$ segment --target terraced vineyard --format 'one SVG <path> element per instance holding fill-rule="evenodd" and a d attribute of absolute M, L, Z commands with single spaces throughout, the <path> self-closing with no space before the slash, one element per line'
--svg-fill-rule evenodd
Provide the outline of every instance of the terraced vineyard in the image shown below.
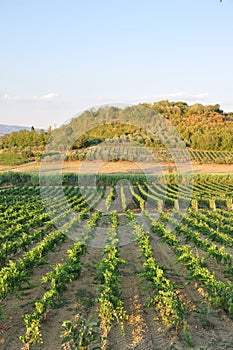
<path fill-rule="evenodd" d="M 184 349 L 233 349 L 233 215 L 233 181 L 231 177 L 207 176 L 203 178 L 196 177 L 193 185 L 186 179 L 178 183 L 171 177 L 170 181 L 162 181 L 152 177 L 147 182 L 143 176 L 132 176 L 132 182 L 128 174 L 127 181 L 113 181 L 101 180 L 97 187 L 64 186 L 63 191 L 58 186 L 48 186 L 42 190 L 39 186 L 20 186 L 1 188 L 0 193 L 0 297 L 0 343 L 3 350 L 34 349 L 72 349 L 71 329 L 76 325 L 76 339 L 77 349 L 141 349 L 145 350 Z"/>
<path fill-rule="evenodd" d="M 174 149 L 146 147 L 142 145 L 141 146 L 136 143 L 128 143 L 123 140 L 119 139 L 118 142 L 104 142 L 101 144 L 84 149 L 70 152 L 67 156 L 67 160 L 82 160 L 84 159 L 88 161 L 98 160 L 109 161 L 126 160 L 130 161 L 155 162 L 166 162 L 173 163 L 175 160 L 181 162 L 191 161 L 196 163 L 205 164 L 213 163 L 218 164 L 233 164 L 233 152 L 229 151 L 222 151 L 200 150 L 186 148 L 184 149 Z"/>

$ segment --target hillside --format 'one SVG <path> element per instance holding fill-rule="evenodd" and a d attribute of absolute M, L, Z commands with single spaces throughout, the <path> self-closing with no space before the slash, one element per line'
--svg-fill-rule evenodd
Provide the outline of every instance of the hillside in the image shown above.
<path fill-rule="evenodd" d="M 70 137 L 80 135 L 80 129 L 82 130 L 82 134 L 76 142 L 72 146 L 72 148 L 82 148 L 111 139 L 119 137 L 130 141 L 134 141 L 149 147 L 161 147 L 174 146 L 178 136 L 184 141 L 186 147 L 198 150 L 233 151 L 233 113 L 223 113 L 218 104 L 205 106 L 200 104 L 195 104 L 190 106 L 184 102 L 170 102 L 166 100 L 149 104 L 142 104 L 123 109 L 119 109 L 115 107 L 101 108 L 97 111 L 93 110 L 87 111 L 78 117 L 73 119 L 69 124 L 62 127 L 54 132 L 56 136 L 58 143 L 63 139 L 64 150 L 70 141 Z M 163 119 L 170 121 L 176 130 L 167 131 L 170 125 L 163 123 Z M 93 126 L 88 132 L 84 131 L 85 126 L 83 126 L 88 123 Z M 152 128 L 145 128 L 145 125 L 150 126 Z"/>
<path fill-rule="evenodd" d="M 184 102 L 170 102 L 166 100 L 148 104 L 142 104 L 122 109 L 115 107 L 109 107 L 86 111 L 79 116 L 72 119 L 70 123 L 52 131 L 36 130 L 22 130 L 0 137 L 0 164 L 8 164 L 8 158 L 13 161 L 12 165 L 34 160 L 39 160 L 44 151 L 55 158 L 57 153 L 62 152 L 66 154 L 65 160 L 95 160 L 99 158 L 105 161 L 112 161 L 125 160 L 134 161 L 141 157 L 147 161 L 153 161 L 150 156 L 158 161 L 172 162 L 172 152 L 177 151 L 179 157 L 190 158 L 193 162 L 233 164 L 233 113 L 226 113 L 220 109 L 220 105 L 209 105 L 195 104 L 190 106 Z M 185 155 L 184 150 L 189 152 Z"/>
<path fill-rule="evenodd" d="M 18 131 L 14 131 L 1 137 L 0 138 L 0 165 L 18 165 L 32 161 L 36 160 L 40 160 L 41 155 L 46 144 L 51 136 L 51 129 L 44 131 L 43 129 L 39 130 L 34 129 L 33 127 L 26 129 L 22 129 Z"/>
<path fill-rule="evenodd" d="M 219 104 L 213 105 L 208 105 L 196 104 L 189 106 L 184 102 L 177 102 L 161 101 L 153 104 L 145 105 L 153 110 L 169 119 L 176 128 L 179 134 L 183 139 L 187 147 L 191 147 L 193 149 L 209 150 L 222 151 L 233 151 L 233 113 L 224 113 Z"/>

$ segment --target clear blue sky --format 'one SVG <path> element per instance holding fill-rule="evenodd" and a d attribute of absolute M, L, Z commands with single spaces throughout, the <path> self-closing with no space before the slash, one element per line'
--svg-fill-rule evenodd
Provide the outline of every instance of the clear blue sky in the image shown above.
<path fill-rule="evenodd" d="M 131 104 L 146 101 L 151 102 L 163 99 L 187 101 L 189 104 L 199 102 L 204 104 L 219 103 L 224 110 L 233 112 L 233 0 L 193 0 L 50 0 L 0 0 L 0 123 L 45 127 L 59 125 L 83 109 L 102 104 L 115 102 Z"/>

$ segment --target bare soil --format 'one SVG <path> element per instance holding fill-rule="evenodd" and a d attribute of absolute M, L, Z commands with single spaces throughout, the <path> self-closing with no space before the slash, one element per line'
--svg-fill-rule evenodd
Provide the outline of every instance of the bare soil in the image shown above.
<path fill-rule="evenodd" d="M 183 163 L 176 164 L 172 163 L 146 163 L 123 161 L 113 162 L 91 161 L 68 161 L 61 164 L 57 162 L 44 163 L 41 169 L 41 162 L 33 162 L 17 166 L 6 166 L 0 165 L 0 172 L 12 171 L 21 172 L 38 173 L 39 171 L 55 173 L 62 170 L 65 173 L 105 173 L 109 174 L 120 173 L 135 173 L 158 174 L 178 172 L 185 173 L 198 173 L 221 174 L 229 174 L 233 173 L 233 165 L 223 164 L 203 164 L 193 163 L 188 165 Z"/>
<path fill-rule="evenodd" d="M 186 350 L 190 349 L 199 350 L 220 350 L 233 349 L 233 320 L 221 310 L 210 307 L 199 293 L 195 283 L 187 278 L 187 271 L 181 264 L 175 264 L 175 254 L 169 246 L 161 242 L 160 238 L 151 233 L 151 240 L 156 261 L 165 269 L 165 275 L 176 284 L 191 307 L 196 307 L 193 311 L 187 312 L 185 316 L 188 326 L 187 333 L 182 329 L 177 333 L 175 329 L 167 328 L 157 319 L 158 315 L 154 307 L 145 306 L 152 293 L 150 289 L 146 289 L 147 284 L 139 275 L 143 270 L 143 261 L 138 247 L 134 241 L 120 247 L 120 257 L 126 261 L 122 266 L 121 271 L 122 277 L 120 285 L 125 309 L 129 317 L 124 326 L 125 335 L 122 336 L 118 325 L 114 324 L 108 338 L 108 350 L 133 350 Z M 61 324 L 66 319 L 71 319 L 75 314 L 80 313 L 87 319 L 91 314 L 94 320 L 98 318 L 98 304 L 95 300 L 98 296 L 98 286 L 95 279 L 96 271 L 96 263 L 100 261 L 102 254 L 102 249 L 90 247 L 87 255 L 82 258 L 82 276 L 76 281 L 67 285 L 67 289 L 56 309 L 50 309 L 42 326 L 42 331 L 44 343 L 41 350 L 61 350 Z M 20 291 L 17 296 L 11 295 L 3 302 L 7 314 L 0 322 L 0 349 L 5 350 L 20 350 L 22 346 L 19 336 L 25 334 L 25 328 L 22 315 L 28 312 L 32 312 L 34 302 L 42 296 L 45 290 L 41 283 L 41 278 L 64 258 L 67 250 L 74 242 L 68 239 L 61 247 L 54 252 L 49 253 L 46 259 L 46 264 L 35 268 L 30 281 L 31 285 Z M 120 228 L 126 235 L 130 234 L 124 215 L 120 217 Z M 219 266 L 215 264 L 210 267 L 219 274 Z M 36 346 L 31 349 L 40 350 Z"/>

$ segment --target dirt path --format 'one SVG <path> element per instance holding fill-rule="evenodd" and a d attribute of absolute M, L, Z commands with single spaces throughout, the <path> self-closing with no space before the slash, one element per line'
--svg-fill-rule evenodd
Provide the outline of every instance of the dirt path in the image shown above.
<path fill-rule="evenodd" d="M 95 265 L 101 258 L 101 249 L 91 249 L 90 247 L 88 254 L 81 258 L 82 264 L 82 272 L 80 277 L 75 281 L 67 285 L 67 291 L 65 291 L 62 298 L 60 307 L 56 309 L 51 309 L 46 320 L 42 325 L 42 332 L 44 340 L 44 343 L 41 350 L 61 350 L 61 326 L 64 320 L 71 320 L 73 316 L 79 313 L 86 319 L 91 316 L 92 320 L 98 321 L 97 304 L 95 301 L 98 295 L 94 278 L 96 273 Z"/>
<path fill-rule="evenodd" d="M 63 162 L 62 171 L 65 173 L 105 173 L 109 174 L 114 173 L 134 173 L 157 174 L 171 173 L 176 171 L 177 167 L 174 163 L 140 163 L 125 161 L 111 162 L 85 161 L 87 162 L 75 161 Z M 221 164 L 202 164 L 192 163 L 192 166 L 188 166 L 184 164 L 180 163 L 178 167 L 178 171 L 182 173 L 201 173 L 224 174 L 233 174 L 233 165 Z M 40 162 L 33 162 L 13 167 L 0 165 L 0 172 L 12 171 L 19 172 L 23 172 L 38 173 L 40 170 Z M 57 172 L 61 169 L 57 162 L 46 163 L 46 172 Z"/>
<path fill-rule="evenodd" d="M 144 305 L 149 297 L 149 292 L 143 290 L 143 286 L 141 284 L 141 280 L 137 275 L 137 273 L 142 272 L 142 264 L 139 258 L 140 254 L 135 243 L 129 243 L 131 244 L 121 248 L 121 257 L 127 261 L 127 265 L 124 269 L 124 272 L 122 280 L 122 296 L 127 314 L 129 315 L 129 319 L 125 327 L 126 336 L 122 338 L 111 349 L 117 349 L 115 350 L 126 349 L 149 350 L 157 350 L 168 349 L 171 344 L 169 339 L 165 337 L 166 330 L 161 328 L 161 324 L 155 320 L 156 314 L 152 308 L 145 308 Z M 110 341 L 118 338 L 119 340 L 120 334 L 117 334 L 117 330 L 112 329 Z M 111 341 L 111 345 L 115 344 Z"/>

